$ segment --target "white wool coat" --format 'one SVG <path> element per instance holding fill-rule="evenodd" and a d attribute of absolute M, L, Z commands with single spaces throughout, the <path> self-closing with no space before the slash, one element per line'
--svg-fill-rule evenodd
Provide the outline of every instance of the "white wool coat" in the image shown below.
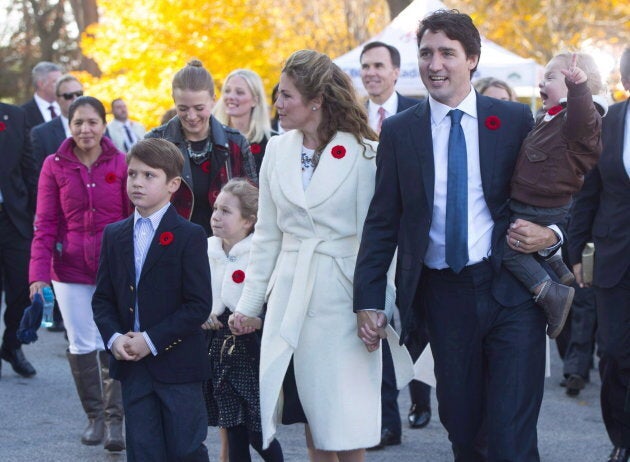
<path fill-rule="evenodd" d="M 227 256 L 224 252 L 221 239 L 215 236 L 208 238 L 208 255 L 211 274 L 211 285 L 213 298 L 212 303 L 212 314 L 219 316 L 224 313 L 226 307 L 233 313 L 235 309 L 242 292 L 244 284 L 244 280 L 240 280 L 239 275 L 248 273 L 246 272 L 249 259 L 250 247 L 252 236 L 250 235 L 244 239 L 235 244 L 231 249 Z"/>
<path fill-rule="evenodd" d="M 307 188 L 303 189 L 301 168 L 302 132 L 295 130 L 270 139 L 260 173 L 260 192 L 258 220 L 253 237 L 247 277 L 237 311 L 248 316 L 258 316 L 267 297 L 268 303 L 262 340 L 260 371 L 261 415 L 264 446 L 268 445 L 275 433 L 282 408 L 281 386 L 290 360 L 293 355 L 296 382 L 300 399 L 310 426 L 315 447 L 323 450 L 340 451 L 374 446 L 380 441 L 381 419 L 380 393 L 382 372 L 381 350 L 369 353 L 357 335 L 352 302 L 354 269 L 363 225 L 374 189 L 376 142 L 366 141 L 367 149 L 350 134 L 339 132 L 323 151 L 319 163 Z M 339 154 L 332 156 L 333 148 Z"/>

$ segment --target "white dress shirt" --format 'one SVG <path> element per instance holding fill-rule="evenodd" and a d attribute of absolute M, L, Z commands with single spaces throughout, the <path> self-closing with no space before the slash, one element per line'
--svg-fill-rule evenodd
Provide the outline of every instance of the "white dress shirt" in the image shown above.
<path fill-rule="evenodd" d="M 490 256 L 492 234 L 494 223 L 484 197 L 482 186 L 479 155 L 479 141 L 476 99 L 476 93 L 472 90 L 457 108 L 464 112 L 461 122 L 466 142 L 467 152 L 468 195 L 468 265 L 477 263 Z M 448 144 L 451 120 L 447 113 L 452 109 L 429 96 L 435 176 L 433 214 L 431 227 L 429 233 L 429 243 L 424 263 L 430 268 L 441 269 L 448 267 L 445 256 L 445 227 L 448 155 Z"/>
<path fill-rule="evenodd" d="M 381 105 L 376 104 L 369 100 L 368 101 L 368 118 L 370 127 L 377 132 L 378 126 L 379 116 L 378 111 L 381 106 L 385 109 L 385 119 L 397 113 L 398 103 L 398 95 L 395 90 L 392 95 Z"/>
<path fill-rule="evenodd" d="M 45 122 L 52 120 L 51 114 L 50 113 L 49 106 L 53 106 L 56 113 L 58 117 L 61 113 L 61 110 L 59 105 L 56 100 L 51 103 L 45 100 L 35 93 L 34 95 L 34 99 L 40 111 L 43 116 Z"/>

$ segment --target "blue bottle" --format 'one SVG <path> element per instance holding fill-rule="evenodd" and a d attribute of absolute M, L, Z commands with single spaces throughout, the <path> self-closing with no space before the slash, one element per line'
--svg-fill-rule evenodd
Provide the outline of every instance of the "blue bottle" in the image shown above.
<path fill-rule="evenodd" d="M 41 327 L 49 327 L 53 325 L 53 313 L 54 299 L 54 295 L 51 288 L 47 286 L 42 289 L 43 297 L 43 313 Z"/>

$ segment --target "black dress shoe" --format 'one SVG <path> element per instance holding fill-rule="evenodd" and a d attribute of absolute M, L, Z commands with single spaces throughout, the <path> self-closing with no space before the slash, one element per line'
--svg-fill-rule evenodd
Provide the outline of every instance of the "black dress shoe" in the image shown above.
<path fill-rule="evenodd" d="M 3 346 L 0 351 L 0 357 L 4 360 L 10 363 L 14 371 L 18 374 L 24 377 L 31 377 L 35 375 L 36 371 L 30 363 L 25 357 L 21 349 L 22 348 L 10 349 L 6 348 Z"/>
<path fill-rule="evenodd" d="M 369 450 L 378 450 L 383 449 L 387 446 L 400 445 L 401 443 L 401 435 L 395 435 L 390 429 L 384 428 L 381 433 L 381 439 L 379 443 L 375 446 L 366 449 Z"/>
<path fill-rule="evenodd" d="M 410 428 L 417 429 L 426 427 L 430 421 L 431 417 L 431 413 L 430 409 L 423 408 L 419 408 L 414 404 L 411 408 L 408 415 L 408 420 Z"/>
<path fill-rule="evenodd" d="M 630 450 L 627 448 L 615 447 L 611 453 L 609 457 L 608 462 L 628 462 L 630 455 Z"/>

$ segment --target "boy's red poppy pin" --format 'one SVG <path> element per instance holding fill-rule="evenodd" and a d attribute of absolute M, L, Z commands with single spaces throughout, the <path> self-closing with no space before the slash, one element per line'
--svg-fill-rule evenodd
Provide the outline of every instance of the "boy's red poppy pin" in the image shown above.
<path fill-rule="evenodd" d="M 173 233 L 167 231 L 160 234 L 159 239 L 159 244 L 164 246 L 168 246 L 169 245 L 173 242 L 174 238 Z"/>

